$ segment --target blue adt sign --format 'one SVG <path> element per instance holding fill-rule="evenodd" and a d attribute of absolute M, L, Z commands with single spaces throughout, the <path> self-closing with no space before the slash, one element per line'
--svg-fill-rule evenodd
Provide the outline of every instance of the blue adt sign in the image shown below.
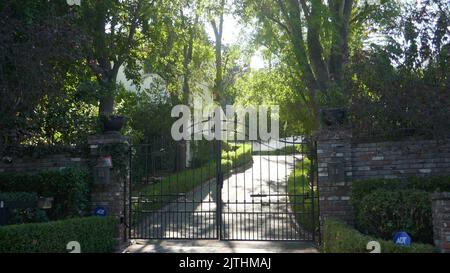
<path fill-rule="evenodd" d="M 97 207 L 95 210 L 95 215 L 97 216 L 101 216 L 103 217 L 107 216 L 107 212 L 105 208 L 101 207 Z"/>
<path fill-rule="evenodd" d="M 405 232 L 401 231 L 401 232 L 396 233 L 393 240 L 395 244 L 403 246 L 410 246 L 412 241 L 410 236 Z"/>

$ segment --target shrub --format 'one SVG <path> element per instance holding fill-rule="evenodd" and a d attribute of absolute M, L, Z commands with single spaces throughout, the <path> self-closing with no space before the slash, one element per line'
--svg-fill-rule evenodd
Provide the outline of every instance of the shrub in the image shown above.
<path fill-rule="evenodd" d="M 436 176 L 432 177 L 408 177 L 406 187 L 409 188 L 414 189 L 421 190 L 432 193 L 437 191 L 440 192 L 446 192 L 450 191 L 450 176 Z"/>
<path fill-rule="evenodd" d="M 352 185 L 352 195 L 351 200 L 354 210 L 356 226 L 361 232 L 390 239 L 394 232 L 402 229 L 408 232 L 412 235 L 414 240 L 428 243 L 432 243 L 432 228 L 431 203 L 429 197 L 429 193 L 437 191 L 450 191 L 450 176 L 438 177 L 410 177 L 403 180 L 397 179 L 382 179 L 354 181 Z"/>
<path fill-rule="evenodd" d="M 319 225 L 318 208 L 318 198 L 313 195 L 310 183 L 311 162 L 306 156 L 303 160 L 296 163 L 295 168 L 290 175 L 288 179 L 288 189 L 289 197 L 297 221 L 304 229 L 314 232 Z"/>
<path fill-rule="evenodd" d="M 20 201 L 25 202 L 37 202 L 38 200 L 38 196 L 36 193 L 32 192 L 0 192 L 0 200 L 8 202 Z"/>
<path fill-rule="evenodd" d="M 363 198 L 359 206 L 355 211 L 355 220 L 358 228 L 361 232 L 385 239 L 391 239 L 398 231 L 402 230 L 407 232 L 412 236 L 413 240 L 425 243 L 433 243 L 431 204 L 428 192 L 414 190 L 394 191 L 389 191 L 384 189 L 380 189 L 372 192 Z"/>
<path fill-rule="evenodd" d="M 222 158 L 221 163 L 223 172 L 225 173 L 229 172 L 233 168 L 240 167 L 252 161 L 252 148 L 251 144 L 233 144 L 227 143 L 222 154 Z"/>
<path fill-rule="evenodd" d="M 48 215 L 50 219 L 55 220 L 81 216 L 88 212 L 89 203 L 89 191 L 91 179 L 88 170 L 83 168 L 68 168 L 58 171 L 50 170 L 42 171 L 33 174 L 27 173 L 4 173 L 0 174 L 0 192 L 34 192 L 41 196 L 50 197 L 54 198 L 52 209 L 48 210 Z"/>
<path fill-rule="evenodd" d="M 68 253 L 66 247 L 68 242 L 73 241 L 79 242 L 83 253 L 96 252 L 112 252 L 116 244 L 116 220 L 112 217 L 87 217 L 85 218 L 77 218 L 52 222 L 35 224 L 9 225 L 11 226 L 0 227 L 0 253 Z"/>
<path fill-rule="evenodd" d="M 378 189 L 383 189 L 392 191 L 395 190 L 400 190 L 411 189 L 420 190 L 428 192 L 443 191 L 450 191 L 450 176 L 437 176 L 433 177 L 409 177 L 404 180 L 396 179 L 378 179 L 366 180 L 354 181 L 352 184 L 352 202 L 355 202 L 355 206 L 362 198 L 371 192 Z"/>
<path fill-rule="evenodd" d="M 432 253 L 437 251 L 432 245 L 414 243 L 410 246 L 399 246 L 390 241 L 381 240 L 370 236 L 364 235 L 341 222 L 331 219 L 326 219 L 324 223 L 323 242 L 323 247 L 322 251 L 325 253 L 367 253 L 371 251 L 366 249 L 367 243 L 371 241 L 378 241 L 380 244 L 382 253 Z"/>
<path fill-rule="evenodd" d="M 190 144 L 193 151 L 192 152 L 193 155 L 191 163 L 194 166 L 202 166 L 208 164 L 212 157 L 214 157 L 214 152 L 216 148 L 215 145 L 216 143 L 205 140 L 201 140 L 199 141 L 194 141 Z"/>
<path fill-rule="evenodd" d="M 44 222 L 49 221 L 45 211 L 43 209 L 35 208 L 14 208 L 9 210 L 8 224 L 18 224 L 27 223 Z M 19 201 L 22 202 L 29 202 L 37 205 L 38 200 L 38 196 L 36 193 L 26 192 L 10 192 L 6 193 L 0 193 L 0 201 L 11 202 Z"/>
<path fill-rule="evenodd" d="M 386 179 L 375 179 L 373 180 L 369 180 L 353 181 L 352 186 L 351 201 L 353 206 L 356 213 L 361 203 L 363 198 L 375 190 L 382 189 L 390 191 L 398 190 L 402 188 L 403 186 L 401 181 L 394 179 L 390 180 Z"/>

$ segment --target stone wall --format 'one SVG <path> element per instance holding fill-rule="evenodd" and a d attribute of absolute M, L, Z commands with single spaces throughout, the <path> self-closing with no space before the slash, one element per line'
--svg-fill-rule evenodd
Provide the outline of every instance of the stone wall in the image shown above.
<path fill-rule="evenodd" d="M 353 223 L 353 214 L 350 200 L 352 181 L 371 179 L 384 179 L 405 178 L 411 176 L 433 176 L 450 175 L 450 141 L 422 140 L 392 141 L 386 142 L 360 143 L 354 139 L 349 131 L 342 130 L 324 131 L 317 135 L 319 205 L 322 217 L 332 216 L 342 219 L 351 224 Z"/>
<path fill-rule="evenodd" d="M 450 253 L 450 195 L 449 191 L 444 193 L 436 193 L 432 195 L 432 204 L 433 226 L 434 242 L 436 247 L 443 253 Z"/>

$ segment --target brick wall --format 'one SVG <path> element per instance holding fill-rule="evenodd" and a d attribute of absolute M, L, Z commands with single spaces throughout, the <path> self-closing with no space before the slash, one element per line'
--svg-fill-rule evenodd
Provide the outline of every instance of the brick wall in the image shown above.
<path fill-rule="evenodd" d="M 108 215 L 116 217 L 119 223 L 117 230 L 118 232 L 117 237 L 118 241 L 122 243 L 126 240 L 126 232 L 124 223 L 125 217 L 125 209 L 128 209 L 129 203 L 124 196 L 128 196 L 129 182 L 128 158 L 126 153 L 123 164 L 126 166 L 121 170 L 117 165 L 110 168 L 110 175 L 107 180 L 101 183 L 97 183 L 95 174 L 96 170 L 95 165 L 97 165 L 99 157 L 103 157 L 99 153 L 103 146 L 124 144 L 128 145 L 129 139 L 118 133 L 111 132 L 100 135 L 96 135 L 88 137 L 89 149 L 89 154 L 84 156 L 73 156 L 71 153 L 40 156 L 26 156 L 20 157 L 16 156 L 0 158 L 0 172 L 32 172 L 46 170 L 58 170 L 67 167 L 87 167 L 92 171 L 94 178 L 94 182 L 91 188 L 91 210 L 93 213 L 96 208 L 102 207 L 106 210 Z M 74 150 L 74 154 L 79 154 Z"/>
<path fill-rule="evenodd" d="M 434 242 L 436 247 L 443 253 L 450 253 L 450 195 L 449 191 L 444 193 L 436 193 L 432 195 L 432 206 L 433 224 Z"/>
<path fill-rule="evenodd" d="M 332 216 L 342 219 L 351 224 L 353 212 L 349 201 L 350 197 L 351 183 L 350 175 L 352 171 L 351 150 L 351 143 L 347 140 L 351 139 L 351 135 L 344 131 L 337 132 L 328 132 L 325 134 L 321 134 L 317 142 L 318 172 L 319 200 L 319 205 L 321 217 L 328 217 Z"/>
<path fill-rule="evenodd" d="M 384 178 L 389 179 L 413 176 L 446 175 L 450 175 L 450 141 L 442 142 L 430 140 L 422 140 L 418 141 L 408 141 L 390 142 L 370 143 L 352 144 L 352 180 L 360 180 L 376 178 Z"/>
<path fill-rule="evenodd" d="M 21 157 L 14 157 L 4 158 L 0 162 L 0 172 L 32 172 L 42 170 L 56 170 L 67 167 L 88 167 L 88 159 L 78 156 L 73 156 L 66 154 L 57 154 L 55 155 L 50 155 L 39 157 L 33 157 L 29 156 Z"/>
<path fill-rule="evenodd" d="M 324 131 L 317 135 L 318 175 L 319 197 L 319 204 L 322 218 L 331 216 L 340 218 L 351 224 L 353 223 L 352 210 L 350 203 L 350 198 L 352 181 L 371 179 L 385 179 L 404 178 L 410 176 L 427 176 L 450 175 L 450 141 L 420 140 L 397 141 L 370 143 L 359 143 L 354 139 L 349 131 L 342 130 Z"/>

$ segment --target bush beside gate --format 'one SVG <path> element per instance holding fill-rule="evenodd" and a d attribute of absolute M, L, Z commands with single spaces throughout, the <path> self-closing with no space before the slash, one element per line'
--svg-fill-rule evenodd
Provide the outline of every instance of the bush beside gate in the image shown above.
<path fill-rule="evenodd" d="M 44 223 L 39 223 L 16 225 L 12 225 L 0 227 L 0 253 L 66 253 L 70 251 L 66 249 L 68 243 L 72 241 L 80 242 L 81 253 L 100 252 L 110 252 L 114 251 L 117 241 L 115 240 L 116 235 L 117 220 L 112 217 L 85 217 Z"/>

